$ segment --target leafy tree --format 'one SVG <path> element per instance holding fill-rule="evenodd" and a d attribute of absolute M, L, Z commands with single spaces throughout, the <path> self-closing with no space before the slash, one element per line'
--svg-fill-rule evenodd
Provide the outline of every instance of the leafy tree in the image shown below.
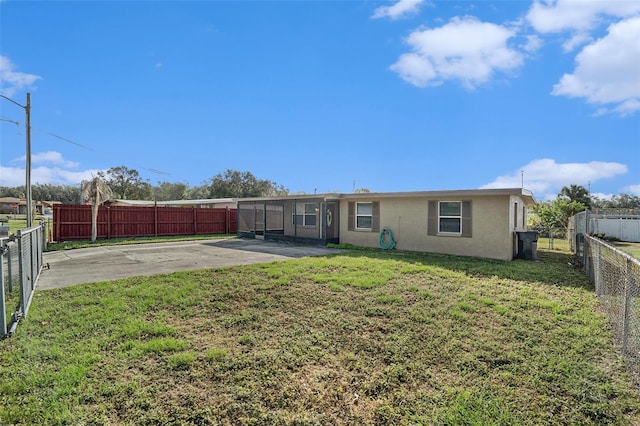
<path fill-rule="evenodd" d="M 98 209 L 99 205 L 110 198 L 112 194 L 112 190 L 105 182 L 101 176 L 96 176 L 88 181 L 83 183 L 83 193 L 82 191 L 83 198 L 90 201 L 92 206 L 92 228 L 91 241 L 95 243 L 97 236 L 97 223 Z"/>
<path fill-rule="evenodd" d="M 32 187 L 32 199 L 38 201 L 59 201 L 65 204 L 77 204 L 81 203 L 81 188 L 77 186 L 65 185 L 41 184 L 34 184 Z M 6 197 L 25 198 L 25 186 L 19 186 L 17 187 L 0 187 L 0 197 Z"/>
<path fill-rule="evenodd" d="M 13 187 L 3 187 L 5 186 L 0 187 L 0 197 L 9 197 L 18 198 L 25 197 L 26 190 L 24 184 L 23 186 Z"/>
<path fill-rule="evenodd" d="M 158 186 L 153 187 L 153 192 L 157 201 L 162 201 L 179 200 L 186 199 L 188 192 L 189 188 L 188 184 L 184 183 L 180 183 L 160 182 Z"/>
<path fill-rule="evenodd" d="M 32 185 L 32 196 L 34 200 L 43 201 L 59 201 L 64 204 L 77 204 L 81 203 L 81 188 L 76 186 L 64 185 L 40 184 Z"/>
<path fill-rule="evenodd" d="M 111 167 L 105 174 L 99 172 L 99 177 L 105 181 L 111 189 L 115 197 L 121 199 L 152 199 L 151 185 L 143 181 L 137 170 L 129 168 L 125 166 Z"/>
<path fill-rule="evenodd" d="M 553 229 L 559 230 L 566 232 L 568 227 L 569 219 L 577 213 L 586 210 L 586 206 L 576 201 L 571 201 L 566 198 L 559 197 L 550 202 L 541 202 L 536 204 L 532 209 L 534 214 L 533 223 L 534 228 L 546 230 Z"/>
<path fill-rule="evenodd" d="M 588 190 L 584 186 L 571 184 L 573 185 L 563 187 L 557 197 L 562 197 L 566 198 L 570 201 L 574 201 L 583 204 L 588 209 L 591 205 L 591 198 Z"/>
<path fill-rule="evenodd" d="M 367 188 L 359 188 L 354 191 L 354 193 L 370 193 L 371 191 Z"/>
<path fill-rule="evenodd" d="M 206 184 L 201 186 L 194 187 L 188 189 L 186 195 L 186 199 L 205 199 L 209 197 L 209 188 Z"/>
<path fill-rule="evenodd" d="M 59 201 L 64 204 L 80 204 L 82 201 L 82 191 L 81 187 L 77 186 L 66 185 L 62 187 L 61 192 L 58 197 L 52 199 L 49 201 Z"/>
<path fill-rule="evenodd" d="M 235 198 L 262 197 L 288 194 L 288 190 L 282 186 L 272 181 L 257 179 L 251 172 L 244 172 L 228 169 L 224 173 L 220 173 L 212 178 L 208 182 L 208 198 L 226 198 L 228 197 Z"/>
<path fill-rule="evenodd" d="M 640 209 L 640 197 L 628 194 L 623 193 L 621 194 L 612 196 L 610 199 L 601 199 L 595 196 L 592 205 L 593 208 L 620 209 Z"/>

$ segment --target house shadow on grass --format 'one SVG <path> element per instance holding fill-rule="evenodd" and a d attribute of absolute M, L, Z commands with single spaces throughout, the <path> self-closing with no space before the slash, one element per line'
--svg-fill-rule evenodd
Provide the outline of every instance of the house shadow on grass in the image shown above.
<path fill-rule="evenodd" d="M 541 283 L 546 285 L 563 287 L 582 288 L 593 291 L 594 287 L 580 267 L 576 265 L 572 254 L 550 250 L 539 250 L 536 261 L 516 259 L 511 261 L 507 261 L 433 253 L 421 253 L 398 251 L 373 250 L 355 250 L 344 253 L 341 255 L 359 257 L 364 256 L 383 259 L 392 259 L 409 263 L 437 267 L 466 274 L 475 277 L 495 277 L 514 280 Z"/>
<path fill-rule="evenodd" d="M 536 261 L 518 259 L 508 261 L 434 253 L 402 251 L 395 250 L 387 251 L 381 249 L 371 248 L 350 247 L 338 248 L 238 238 L 233 238 L 205 243 L 223 248 L 275 254 L 295 259 L 310 256 L 323 256 L 332 257 L 337 256 L 364 257 L 386 259 L 447 269 L 475 277 L 497 277 L 503 279 L 507 279 L 540 283 L 555 286 L 594 289 L 593 285 L 583 271 L 575 264 L 573 255 L 565 251 L 538 249 Z"/>

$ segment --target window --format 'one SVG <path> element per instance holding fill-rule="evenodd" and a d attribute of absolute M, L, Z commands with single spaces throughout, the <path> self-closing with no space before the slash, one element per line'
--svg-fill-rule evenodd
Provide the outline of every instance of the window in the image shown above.
<path fill-rule="evenodd" d="M 373 221 L 373 206 L 371 202 L 366 203 L 356 203 L 356 229 L 371 229 Z"/>
<path fill-rule="evenodd" d="M 472 238 L 472 200 L 452 201 L 444 201 L 428 200 L 428 207 L 427 235 L 434 236 L 440 235 L 457 236 L 468 238 Z"/>
<path fill-rule="evenodd" d="M 460 234 L 462 229 L 462 203 L 459 201 L 441 201 L 439 204 L 439 224 L 438 233 L 451 233 Z"/>
<path fill-rule="evenodd" d="M 349 201 L 348 204 L 348 231 L 359 231 L 378 232 L 380 228 L 380 202 L 378 201 L 361 202 Z"/>
<path fill-rule="evenodd" d="M 292 224 L 296 225 L 309 226 L 316 226 L 316 221 L 317 203 L 295 203 L 295 213 L 292 219 Z"/>

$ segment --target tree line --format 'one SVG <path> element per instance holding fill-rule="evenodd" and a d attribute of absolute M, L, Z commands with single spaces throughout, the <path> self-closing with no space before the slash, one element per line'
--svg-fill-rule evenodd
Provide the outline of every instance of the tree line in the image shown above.
<path fill-rule="evenodd" d="M 242 198 L 287 195 L 289 190 L 273 181 L 258 178 L 248 171 L 226 170 L 204 181 L 202 185 L 191 187 L 187 183 L 162 181 L 153 186 L 148 180 L 144 180 L 136 169 L 131 169 L 125 166 L 111 167 L 105 172 L 100 172 L 94 177 L 99 179 L 110 188 L 112 198 L 121 199 L 160 201 L 196 199 L 225 198 Z M 31 187 L 32 199 L 40 201 L 59 201 L 65 204 L 80 204 L 89 201 L 83 194 L 83 190 L 93 179 L 75 186 L 71 185 L 35 184 Z M 26 193 L 25 185 L 16 187 L 0 187 L 0 197 L 7 197 L 24 198 Z"/>
<path fill-rule="evenodd" d="M 608 199 L 604 199 L 591 195 L 585 186 L 578 185 L 570 185 L 562 188 L 556 199 L 545 202 L 538 202 L 533 208 L 532 227 L 545 233 L 550 232 L 554 232 L 558 236 L 564 236 L 568 228 L 570 218 L 576 214 L 586 210 L 610 209 L 633 210 L 640 210 L 640 197 L 628 194 L 624 194 L 615 195 Z"/>

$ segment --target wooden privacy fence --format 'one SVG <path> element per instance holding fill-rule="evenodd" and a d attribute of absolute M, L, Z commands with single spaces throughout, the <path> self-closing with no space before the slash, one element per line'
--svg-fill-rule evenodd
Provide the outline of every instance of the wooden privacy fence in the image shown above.
<path fill-rule="evenodd" d="M 97 230 L 97 238 L 104 238 L 212 234 L 233 234 L 237 232 L 236 209 L 224 208 L 164 207 L 154 206 L 150 207 L 122 206 L 100 206 L 98 211 Z M 91 239 L 91 205 L 54 205 L 53 214 L 53 241 L 59 241 L 85 239 Z"/>

